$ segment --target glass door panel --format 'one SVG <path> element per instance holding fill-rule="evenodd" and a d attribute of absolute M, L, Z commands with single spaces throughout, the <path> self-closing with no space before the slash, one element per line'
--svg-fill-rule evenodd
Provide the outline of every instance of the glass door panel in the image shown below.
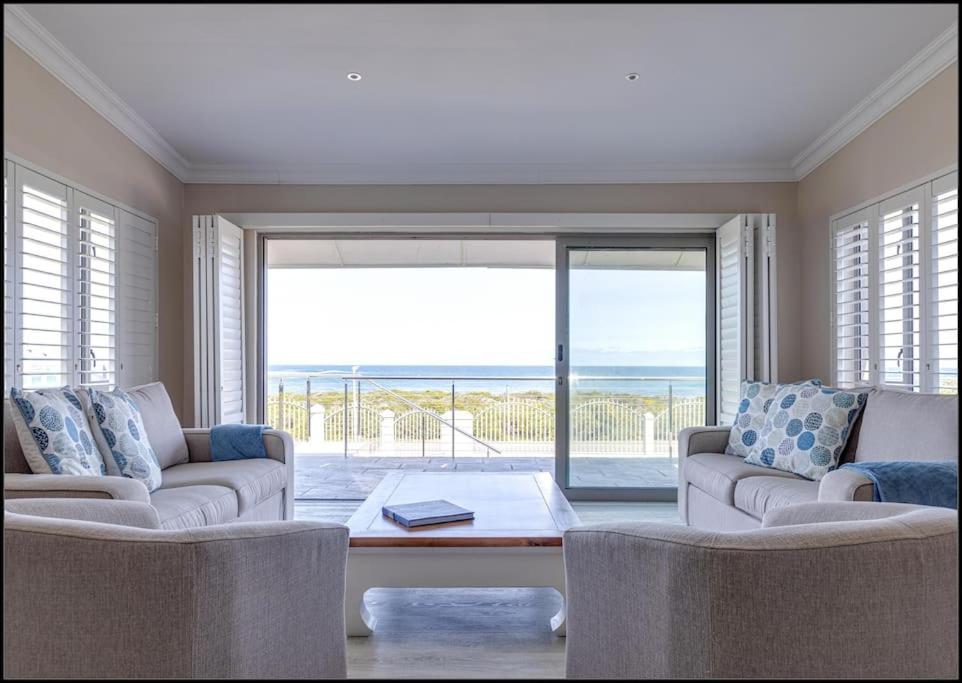
<path fill-rule="evenodd" d="M 675 238 L 642 237 L 587 245 L 564 244 L 558 277 L 564 286 L 564 296 L 558 310 L 559 324 L 559 411 L 565 423 L 559 431 L 559 480 L 570 494 L 595 493 L 589 497 L 668 499 L 674 497 L 678 478 L 677 432 L 684 427 L 706 424 L 706 416 L 713 414 L 712 388 L 713 328 L 713 249 L 703 236 Z"/>

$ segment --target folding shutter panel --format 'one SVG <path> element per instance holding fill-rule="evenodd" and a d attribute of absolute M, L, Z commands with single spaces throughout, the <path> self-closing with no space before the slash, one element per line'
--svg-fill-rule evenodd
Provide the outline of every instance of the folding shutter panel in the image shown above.
<path fill-rule="evenodd" d="M 20 332 L 15 349 L 20 384 L 25 388 L 55 387 L 74 383 L 74 369 L 72 307 L 74 268 L 70 257 L 72 249 L 68 218 L 68 187 L 19 166 L 16 175 L 17 214 L 15 247 L 18 285 L 16 304 L 16 318 Z"/>
<path fill-rule="evenodd" d="M 931 184 L 932 210 L 931 228 L 929 241 L 931 246 L 928 309 L 927 313 L 929 358 L 926 364 L 927 380 L 926 390 L 941 393 L 958 393 L 958 173 L 953 173 L 936 180 Z"/>
<path fill-rule="evenodd" d="M 117 262 L 116 209 L 112 205 L 77 191 L 73 191 L 72 219 L 75 224 L 76 245 L 75 318 L 77 365 L 77 383 L 82 386 L 108 387 L 117 384 Z"/>
<path fill-rule="evenodd" d="M 921 209 L 923 198 L 921 190 L 912 190 L 882 202 L 879 206 L 878 256 L 879 348 L 879 383 L 918 392 L 921 388 L 921 316 L 922 297 L 921 254 Z"/>
<path fill-rule="evenodd" d="M 835 338 L 833 359 L 835 383 L 841 387 L 850 387 L 873 382 L 874 363 L 871 340 L 871 313 L 870 306 L 872 265 L 871 260 L 870 228 L 875 213 L 871 210 L 865 210 L 835 221 L 833 228 L 832 245 L 832 260 L 834 276 L 832 282 L 833 305 L 831 313 Z"/>
<path fill-rule="evenodd" d="M 218 216 L 216 217 L 217 237 L 215 300 L 217 336 L 218 345 L 216 357 L 217 378 L 215 402 L 217 424 L 245 422 L 244 330 L 243 267 L 243 230 Z"/>
<path fill-rule="evenodd" d="M 753 318 L 753 232 L 746 215 L 739 215 L 718 229 L 716 237 L 717 243 L 717 364 L 717 402 L 718 424 L 731 424 L 736 416 L 740 399 L 740 382 L 752 374 L 753 344 L 752 322 Z"/>
<path fill-rule="evenodd" d="M 157 308 L 156 304 L 157 278 L 157 226 L 154 222 L 120 209 L 118 213 L 119 277 L 119 338 L 118 349 L 119 367 L 118 384 L 124 388 L 147 383 L 157 379 Z"/>
<path fill-rule="evenodd" d="M 193 216 L 193 318 L 194 362 L 194 426 L 199 427 L 208 427 L 215 423 L 215 417 L 211 410 L 214 401 L 208 398 L 209 389 L 212 385 L 207 367 L 213 363 L 213 354 L 209 349 L 212 336 L 212 323 L 207 311 L 211 308 L 209 298 L 213 288 L 208 281 L 209 275 L 213 270 L 212 259 L 213 250 L 208 246 L 213 236 L 213 216 Z"/>
<path fill-rule="evenodd" d="M 5 160 L 4 165 L 4 333 L 4 396 L 9 395 L 9 389 L 17 384 L 15 368 L 15 331 L 16 299 L 15 295 L 16 287 L 14 279 L 15 269 L 14 228 L 13 219 L 16 214 L 14 198 L 17 194 L 13 191 L 15 167 L 11 162 Z"/>
<path fill-rule="evenodd" d="M 776 306 L 775 214 L 752 214 L 751 219 L 754 235 L 754 298 L 753 302 L 754 318 L 753 344 L 754 348 L 753 372 L 750 378 L 757 381 L 770 382 L 777 382 L 776 361 Z"/>

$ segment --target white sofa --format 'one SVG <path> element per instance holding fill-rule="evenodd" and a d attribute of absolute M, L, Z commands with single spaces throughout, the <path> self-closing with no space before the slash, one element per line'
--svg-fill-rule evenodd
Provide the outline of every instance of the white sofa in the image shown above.
<path fill-rule="evenodd" d="M 116 476 L 77 476 L 58 474 L 33 474 L 24 458 L 10 414 L 9 400 L 4 400 L 4 498 L 101 498 L 148 503 L 156 512 L 162 529 L 186 529 L 238 521 L 265 521 L 293 519 L 293 441 L 288 433 L 271 429 L 264 431 L 264 442 L 269 458 L 211 462 L 209 429 L 181 428 L 163 383 L 157 382 L 126 390 L 140 407 L 146 433 L 162 467 L 162 486 L 151 493 L 140 481 Z"/>
<path fill-rule="evenodd" d="M 874 493 L 872 481 L 851 470 L 837 469 L 830 472 L 820 481 L 808 480 L 791 473 L 746 463 L 738 456 L 725 454 L 730 427 L 695 427 L 682 430 L 679 435 L 679 477 L 678 502 L 680 515 L 687 524 L 706 530 L 728 531 L 758 528 L 765 513 L 780 507 L 819 501 L 872 501 Z M 958 460 L 959 438 L 959 396 L 913 393 L 875 388 L 871 390 L 861 416 L 856 422 L 840 463 L 858 461 L 928 460 L 934 461 Z"/>

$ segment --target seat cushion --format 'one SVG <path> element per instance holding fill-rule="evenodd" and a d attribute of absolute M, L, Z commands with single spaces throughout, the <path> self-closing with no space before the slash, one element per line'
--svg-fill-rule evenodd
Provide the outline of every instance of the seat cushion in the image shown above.
<path fill-rule="evenodd" d="M 187 444 L 180 424 L 164 385 L 160 381 L 128 389 L 126 393 L 136 404 L 140 411 L 146 434 L 156 456 L 161 469 L 188 462 L 188 453 Z"/>
<path fill-rule="evenodd" d="M 199 485 L 156 490 L 152 493 L 150 499 L 151 504 L 157 511 L 163 529 L 186 529 L 226 523 L 236 520 L 238 516 L 238 503 L 236 493 L 229 487 L 207 485 Z"/>
<path fill-rule="evenodd" d="M 780 476 L 764 476 L 760 477 L 749 477 L 741 480 L 735 485 L 734 502 L 735 507 L 759 519 L 769 510 L 806 502 L 816 502 L 818 498 L 818 482 L 795 477 L 791 478 Z"/>
<path fill-rule="evenodd" d="M 687 482 L 720 501 L 730 505 L 734 502 L 735 485 L 740 480 L 749 477 L 763 476 L 768 477 L 782 477 L 796 479 L 796 475 L 746 463 L 740 456 L 704 453 L 691 455 L 683 460 L 684 474 Z"/>
<path fill-rule="evenodd" d="M 236 492 L 240 514 L 246 513 L 261 502 L 282 491 L 287 484 L 286 470 L 283 464 L 275 460 L 267 458 L 215 462 L 193 462 L 171 467 L 163 471 L 161 489 L 172 489 L 186 486 L 205 485 L 213 485 L 227 487 Z"/>
<path fill-rule="evenodd" d="M 907 460 L 942 461 L 947 460 L 957 461 L 959 449 L 959 399 L 957 395 L 918 394 L 910 392 L 886 390 L 878 390 L 870 395 L 864 409 L 854 461 Z"/>

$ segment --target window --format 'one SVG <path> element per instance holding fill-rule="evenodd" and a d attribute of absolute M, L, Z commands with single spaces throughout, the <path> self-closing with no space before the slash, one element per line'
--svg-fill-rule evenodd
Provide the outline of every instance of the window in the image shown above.
<path fill-rule="evenodd" d="M 910 391 L 957 393 L 957 304 L 958 300 L 957 173 L 953 173 L 834 221 L 832 233 L 834 374 L 837 385 L 847 387 L 865 384 L 877 384 Z"/>
<path fill-rule="evenodd" d="M 4 281 L 5 347 L 4 389 L 14 386 L 30 389 L 68 385 L 110 387 L 118 383 L 118 372 L 125 360 L 136 368 L 145 367 L 146 371 L 128 373 L 146 382 L 154 378 L 154 360 L 144 358 L 143 348 L 155 349 L 153 342 L 142 339 L 144 330 L 131 320 L 124 329 L 133 332 L 120 334 L 125 317 L 150 320 L 150 337 L 154 336 L 155 305 L 153 292 L 143 297 L 143 305 L 127 307 L 119 314 L 118 291 L 136 292 L 137 283 L 154 283 L 155 242 L 151 236 L 149 258 L 144 258 L 143 249 L 131 241 L 143 241 L 142 233 L 132 229 L 118 230 L 118 217 L 132 215 L 111 203 L 74 188 L 18 163 L 5 161 Z M 139 269 L 131 278 L 119 277 L 122 251 L 130 253 L 131 264 Z M 154 235 L 155 223 L 136 218 L 150 227 L 149 234 Z"/>

